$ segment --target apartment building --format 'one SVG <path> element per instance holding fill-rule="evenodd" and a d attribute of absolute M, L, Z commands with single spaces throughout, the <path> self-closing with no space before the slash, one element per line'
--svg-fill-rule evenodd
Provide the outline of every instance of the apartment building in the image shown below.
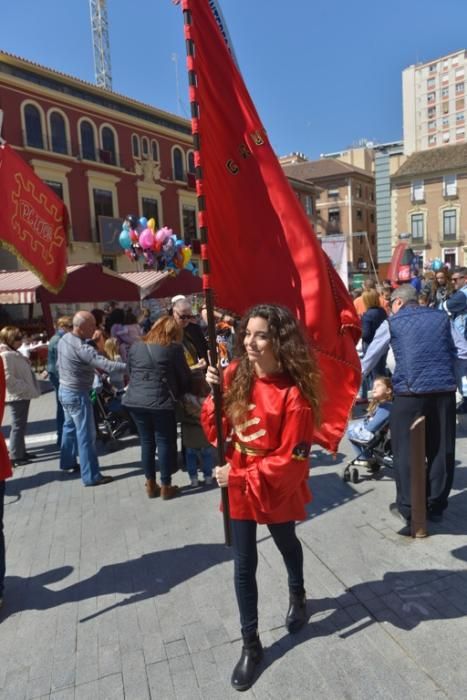
<path fill-rule="evenodd" d="M 466 141 L 465 123 L 466 119 L 466 103 L 465 99 L 467 64 L 467 51 L 463 50 L 446 55 L 435 60 L 410 66 L 402 72 L 403 102 L 403 130 L 405 154 L 409 155 L 418 151 Z"/>
<path fill-rule="evenodd" d="M 432 260 L 438 258 L 451 266 L 467 264 L 467 143 L 441 147 L 414 153 L 404 162 L 391 178 L 392 200 L 393 246 L 397 244 L 400 236 L 408 237 L 411 246 L 422 258 L 424 263 L 428 263 Z"/>
<path fill-rule="evenodd" d="M 332 158 L 324 158 L 312 161 L 307 160 L 304 155 L 295 153 L 279 159 L 285 173 L 289 179 L 303 180 L 312 183 L 316 186 L 316 209 L 313 221 L 316 234 L 320 237 L 330 235 L 345 235 L 347 239 L 347 255 L 350 272 L 363 272 L 372 270 L 372 260 L 376 263 L 376 225 L 375 184 L 373 174 L 357 166 Z"/>
<path fill-rule="evenodd" d="M 33 168 L 36 172 L 66 203 L 70 216 L 70 230 L 69 263 L 102 262 L 116 271 L 135 270 L 134 265 L 123 255 L 118 242 L 121 221 L 128 213 L 155 218 L 158 225 L 169 225 L 189 244 L 197 239 L 197 200 L 195 188 L 194 151 L 189 121 L 127 97 L 4 52 L 0 52 L 0 107 L 4 115 L 2 136 Z M 17 259 L 0 249 L 0 269 L 17 269 Z"/>

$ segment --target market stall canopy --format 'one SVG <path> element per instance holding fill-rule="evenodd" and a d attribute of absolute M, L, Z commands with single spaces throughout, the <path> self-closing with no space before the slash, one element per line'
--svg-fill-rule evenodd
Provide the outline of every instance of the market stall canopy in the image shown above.
<path fill-rule="evenodd" d="M 58 294 L 53 294 L 44 287 L 38 277 L 30 271 L 0 272 L 0 304 L 39 303 L 71 303 L 98 302 L 111 300 L 120 301 L 140 301 L 138 286 L 123 278 L 118 274 L 100 264 L 88 263 L 88 264 L 68 266 L 66 283 Z"/>
<path fill-rule="evenodd" d="M 0 272 L 0 304 L 63 303 L 76 303 L 113 301 L 140 301 L 147 297 L 155 298 L 172 296 L 176 294 L 189 294 L 201 291 L 201 279 L 186 270 L 174 276 L 168 272 L 147 271 L 143 272 L 117 273 L 97 263 L 67 266 L 67 280 L 61 291 L 55 295 L 43 287 L 39 278 L 30 271 Z"/>
<path fill-rule="evenodd" d="M 121 273 L 121 277 L 131 282 L 139 287 L 141 300 L 147 298 L 158 298 L 171 297 L 177 294 L 187 294 L 200 293 L 202 290 L 202 282 L 200 277 L 187 270 L 182 270 L 175 275 L 166 271 L 161 272 L 150 270 L 146 271 Z"/>

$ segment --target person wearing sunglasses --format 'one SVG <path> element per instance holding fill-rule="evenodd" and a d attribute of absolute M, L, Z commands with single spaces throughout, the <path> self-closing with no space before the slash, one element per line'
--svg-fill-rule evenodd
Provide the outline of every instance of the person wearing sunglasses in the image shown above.
<path fill-rule="evenodd" d="M 457 387 L 460 394 L 464 396 L 463 387 L 464 379 L 467 375 L 467 268 L 463 267 L 457 267 L 452 274 L 451 280 L 454 285 L 454 292 L 442 303 L 441 308 L 449 314 L 452 322 L 452 333 L 457 352 L 457 357 L 455 365 Z"/>
<path fill-rule="evenodd" d="M 173 301 L 172 312 L 175 321 L 183 330 L 183 334 L 182 343 L 184 347 L 186 359 L 188 364 L 192 370 L 205 369 L 208 363 L 208 346 L 202 330 L 195 320 L 191 304 L 187 298 L 179 296 Z"/>
<path fill-rule="evenodd" d="M 41 393 L 38 382 L 28 359 L 18 351 L 24 337 L 16 326 L 5 326 L 0 332 L 0 354 L 4 363 L 6 386 L 6 393 L 5 404 L 10 407 L 11 427 L 9 442 L 9 451 L 11 463 L 15 467 L 27 464 L 36 456 L 26 451 L 25 439 L 29 409 L 31 399 L 39 397 Z"/>

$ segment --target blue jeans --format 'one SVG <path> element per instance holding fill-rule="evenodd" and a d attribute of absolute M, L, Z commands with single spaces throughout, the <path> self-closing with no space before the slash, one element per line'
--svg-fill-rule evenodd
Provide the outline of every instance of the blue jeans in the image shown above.
<path fill-rule="evenodd" d="M 201 468 L 205 477 L 211 477 L 212 473 L 214 461 L 211 447 L 206 447 L 204 448 L 185 448 L 186 465 L 188 474 L 192 478 L 196 478 L 198 469 L 198 458 L 201 458 Z"/>
<path fill-rule="evenodd" d="M 65 420 L 63 427 L 60 457 L 60 469 L 70 469 L 76 466 L 76 450 L 79 454 L 81 477 L 84 485 L 92 485 L 102 478 L 99 468 L 96 446 L 96 433 L 93 406 L 87 391 L 82 392 L 73 390 L 60 386 L 59 391 L 59 399 L 63 407 Z"/>
<path fill-rule="evenodd" d="M 173 410 L 156 410 L 152 411 L 130 408 L 130 413 L 136 425 L 141 443 L 141 460 L 146 479 L 156 479 L 156 447 L 157 445 L 158 461 L 162 485 L 170 485 L 172 472 L 176 470 L 177 462 L 177 433 L 175 413 Z"/>
<path fill-rule="evenodd" d="M 64 420 L 64 411 L 59 399 L 59 380 L 57 375 L 49 373 L 49 380 L 53 387 L 55 391 L 57 407 L 56 410 L 56 418 L 57 440 L 57 446 L 60 447 L 61 445 L 62 435 Z"/>
<path fill-rule="evenodd" d="M 4 582 L 6 566 L 5 561 L 5 544 L 3 528 L 4 501 L 5 487 L 5 482 L 3 479 L 0 483 L 0 598 L 2 597 L 3 593 Z"/>
<path fill-rule="evenodd" d="M 240 613 L 242 636 L 248 636 L 256 632 L 258 625 L 258 593 L 256 579 L 256 571 L 258 560 L 256 537 L 257 525 L 256 521 L 231 519 L 231 527 L 234 564 L 234 579 L 236 595 Z M 295 532 L 295 521 L 276 524 L 271 524 L 267 526 L 272 537 L 283 558 L 288 574 L 288 584 L 290 593 L 298 595 L 304 595 L 303 562 L 303 553 L 302 546 Z"/>

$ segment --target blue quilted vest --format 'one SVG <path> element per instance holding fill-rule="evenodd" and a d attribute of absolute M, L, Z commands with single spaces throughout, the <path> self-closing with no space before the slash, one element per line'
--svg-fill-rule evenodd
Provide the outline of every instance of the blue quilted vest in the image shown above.
<path fill-rule="evenodd" d="M 455 391 L 456 387 L 454 364 L 456 353 L 454 344 L 452 340 L 449 317 L 445 312 L 413 304 L 409 304 L 389 318 L 391 337 L 391 344 L 395 358 L 395 371 L 392 379 L 394 394 L 416 394 Z"/>

